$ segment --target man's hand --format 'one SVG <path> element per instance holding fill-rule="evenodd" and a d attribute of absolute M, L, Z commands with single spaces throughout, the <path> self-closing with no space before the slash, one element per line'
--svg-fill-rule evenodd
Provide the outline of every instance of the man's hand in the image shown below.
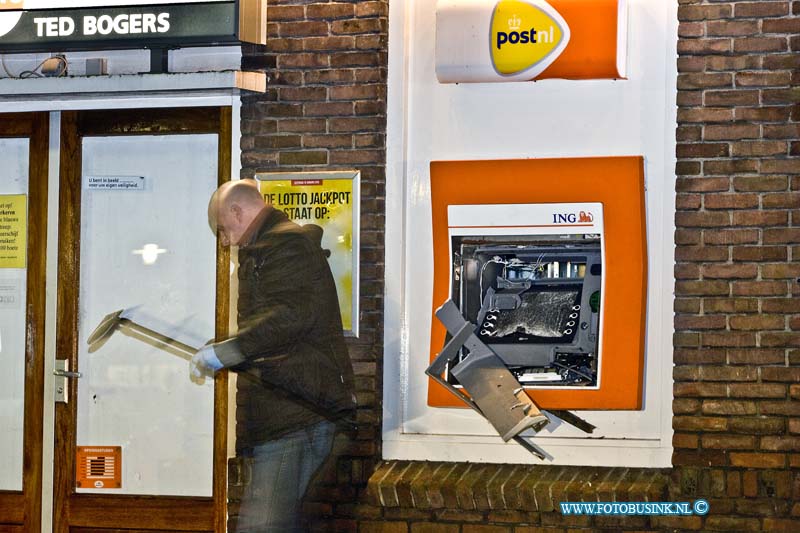
<path fill-rule="evenodd" d="M 215 353 L 213 344 L 209 344 L 201 348 L 195 353 L 190 362 L 190 378 L 194 383 L 201 384 L 205 383 L 205 378 L 213 376 L 214 372 L 220 369 L 223 365 L 218 358 Z"/>

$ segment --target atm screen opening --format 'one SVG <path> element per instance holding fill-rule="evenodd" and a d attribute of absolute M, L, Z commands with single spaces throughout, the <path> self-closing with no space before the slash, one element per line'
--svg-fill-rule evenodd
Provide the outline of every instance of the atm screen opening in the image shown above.
<path fill-rule="evenodd" d="M 521 383 L 527 387 L 597 387 L 599 363 L 598 347 L 602 266 L 599 235 L 475 236 L 453 236 L 451 242 L 452 257 L 451 292 L 465 319 L 475 324 L 478 337 L 495 351 Z"/>

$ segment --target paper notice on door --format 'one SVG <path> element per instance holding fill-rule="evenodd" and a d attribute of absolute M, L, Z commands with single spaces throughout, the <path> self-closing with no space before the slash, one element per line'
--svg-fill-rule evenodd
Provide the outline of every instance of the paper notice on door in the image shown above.
<path fill-rule="evenodd" d="M 21 304 L 21 288 L 19 280 L 7 279 L 0 279 L 0 309 L 19 309 Z"/>
<path fill-rule="evenodd" d="M 26 268 L 27 236 L 27 195 L 0 195 L 0 268 Z"/>
<path fill-rule="evenodd" d="M 76 446 L 76 487 L 87 489 L 118 489 L 122 487 L 121 478 L 122 469 L 121 460 L 121 446 Z"/>
<path fill-rule="evenodd" d="M 146 181 L 145 176 L 84 176 L 83 183 L 86 190 L 112 190 L 119 191 L 144 190 Z"/>

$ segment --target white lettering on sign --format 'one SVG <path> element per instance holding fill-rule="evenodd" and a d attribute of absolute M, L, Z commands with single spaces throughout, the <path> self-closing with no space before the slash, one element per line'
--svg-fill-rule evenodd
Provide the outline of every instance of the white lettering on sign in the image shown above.
<path fill-rule="evenodd" d="M 144 14 L 121 14 L 114 17 L 103 15 L 98 17 L 89 15 L 83 17 L 83 34 L 88 36 L 97 34 L 106 35 L 114 34 L 121 35 L 147 33 L 167 33 L 170 28 L 169 13 L 146 13 Z"/>
<path fill-rule="evenodd" d="M 144 190 L 146 181 L 144 176 L 84 176 L 84 188 L 90 190 Z"/>
<path fill-rule="evenodd" d="M 170 13 L 146 13 L 144 14 L 121 14 L 114 17 L 107 15 L 96 16 L 88 15 L 83 17 L 82 32 L 84 36 L 101 35 L 120 35 L 150 33 L 165 33 L 170 30 Z M 75 31 L 76 25 L 74 20 L 70 17 L 38 17 L 33 19 L 38 37 L 62 37 L 71 36 Z"/>
<path fill-rule="evenodd" d="M 73 35 L 75 28 L 74 20 L 70 17 L 39 17 L 34 19 L 37 29 L 37 36 L 41 37 L 45 36 L 49 37 L 68 36 Z"/>

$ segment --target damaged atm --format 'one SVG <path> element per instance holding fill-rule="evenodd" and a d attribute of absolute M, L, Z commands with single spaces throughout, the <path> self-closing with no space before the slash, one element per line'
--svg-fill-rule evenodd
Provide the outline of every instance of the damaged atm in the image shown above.
<path fill-rule="evenodd" d="M 548 421 L 526 394 L 525 389 L 550 388 L 591 390 L 599 388 L 601 380 L 601 344 L 604 249 L 603 226 L 603 205 L 599 203 L 544 204 L 449 205 L 447 213 L 448 233 L 450 251 L 450 298 L 435 314 L 448 330 L 448 341 L 429 369 L 428 374 L 487 418 L 505 440 L 514 438 L 538 455 L 536 447 L 518 437 L 527 428 L 540 430 Z M 567 411 L 549 411 L 588 432 L 594 428 Z"/>
<path fill-rule="evenodd" d="M 548 223 L 474 227 L 475 213 L 494 206 L 451 206 L 452 297 L 465 319 L 477 325 L 478 337 L 498 355 L 521 384 L 526 387 L 554 386 L 597 387 L 598 380 L 600 308 L 602 283 L 602 208 L 601 204 L 554 205 L 524 205 L 499 206 L 501 210 L 528 212 L 525 218 Z"/>

